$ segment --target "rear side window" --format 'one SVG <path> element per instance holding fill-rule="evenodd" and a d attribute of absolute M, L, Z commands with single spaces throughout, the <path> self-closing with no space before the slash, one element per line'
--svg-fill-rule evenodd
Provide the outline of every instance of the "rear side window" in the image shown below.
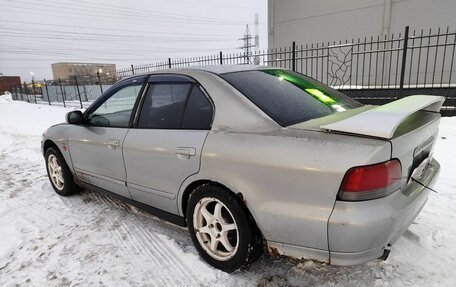
<path fill-rule="evenodd" d="M 186 108 L 183 118 L 182 124 L 182 128 L 187 129 L 203 130 L 210 129 L 211 125 L 213 112 L 212 105 L 203 93 L 197 86 L 193 86 Z"/>
<path fill-rule="evenodd" d="M 141 111 L 138 123 L 138 127 L 146 128 L 169 129 L 175 129 L 180 128 L 181 121 L 188 95 L 192 86 L 192 83 L 156 83 L 150 85 L 144 102 Z"/>
<path fill-rule="evenodd" d="M 313 119 L 344 111 L 362 106 L 360 103 L 341 93 L 319 82 L 300 74 L 283 70 L 261 70 L 238 72 L 222 74 L 220 76 L 237 89 L 274 120 L 282 126 L 287 126 Z"/>
<path fill-rule="evenodd" d="M 188 129 L 203 130 L 210 129 L 213 115 L 213 109 L 210 102 L 201 90 L 195 83 L 187 82 L 167 82 L 163 83 L 154 83 L 150 84 L 142 106 L 137 125 L 140 128 L 163 129 Z"/>

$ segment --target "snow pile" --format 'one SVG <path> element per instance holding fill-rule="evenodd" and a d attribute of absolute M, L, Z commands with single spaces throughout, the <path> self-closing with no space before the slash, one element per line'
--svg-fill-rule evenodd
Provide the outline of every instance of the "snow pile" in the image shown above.
<path fill-rule="evenodd" d="M 3 95 L 0 100 L 0 286 L 28 285 L 33 286 L 150 286 L 373 286 L 454 286 L 456 275 L 452 268 L 456 265 L 456 180 L 454 176 L 456 169 L 456 118 L 443 118 L 439 137 L 434 155 L 443 168 L 436 188 L 439 194 L 432 194 L 425 208 L 402 238 L 394 245 L 388 261 L 376 261 L 353 267 L 330 266 L 310 261 L 295 263 L 282 259 L 274 260 L 265 255 L 247 271 L 228 274 L 214 269 L 203 262 L 197 254 L 186 230 L 162 221 L 109 197 L 86 191 L 79 195 L 65 198 L 55 194 L 46 176 L 44 161 L 40 151 L 40 135 L 50 125 L 64 121 L 65 112 L 71 110 L 55 106 L 40 105 L 11 101 L 11 97 Z"/>
<path fill-rule="evenodd" d="M 0 104 L 7 102 L 11 102 L 12 100 L 12 94 L 10 92 L 6 91 L 4 94 L 0 95 Z"/>

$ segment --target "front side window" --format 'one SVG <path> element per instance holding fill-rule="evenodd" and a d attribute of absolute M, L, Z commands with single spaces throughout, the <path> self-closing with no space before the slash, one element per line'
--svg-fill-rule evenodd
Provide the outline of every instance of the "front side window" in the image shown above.
<path fill-rule="evenodd" d="M 104 102 L 92 112 L 88 116 L 89 125 L 108 127 L 128 127 L 132 111 L 143 83 L 139 81 L 120 88 L 116 91 Z"/>
<path fill-rule="evenodd" d="M 266 69 L 264 70 L 259 70 L 227 73 L 219 75 L 243 94 L 270 117 L 282 126 L 287 126 L 313 119 L 326 116 L 334 113 L 341 112 L 362 106 L 362 104 L 339 92 L 323 84 L 305 76 L 294 72 L 276 69 Z"/>

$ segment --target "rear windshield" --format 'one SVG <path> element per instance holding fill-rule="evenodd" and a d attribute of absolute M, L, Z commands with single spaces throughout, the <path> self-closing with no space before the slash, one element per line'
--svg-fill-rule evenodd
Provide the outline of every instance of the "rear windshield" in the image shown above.
<path fill-rule="evenodd" d="M 362 106 L 362 104 L 339 92 L 323 84 L 301 74 L 289 71 L 276 69 L 262 70 L 236 72 L 221 74 L 220 76 L 242 93 L 269 116 L 282 126 L 288 126 L 305 121 L 356 108 Z"/>

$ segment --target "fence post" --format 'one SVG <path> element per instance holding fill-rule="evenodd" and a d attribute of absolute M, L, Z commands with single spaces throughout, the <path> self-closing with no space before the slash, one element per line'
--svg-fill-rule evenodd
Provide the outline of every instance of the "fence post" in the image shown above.
<path fill-rule="evenodd" d="M 79 88 L 76 74 L 74 77 L 75 83 L 77 90 L 78 95 L 80 103 L 80 106 L 82 110 L 83 106 L 82 102 Z"/>
<path fill-rule="evenodd" d="M 27 84 L 24 80 L 23 84 L 24 88 L 24 92 L 26 96 L 27 100 L 26 98 L 27 102 L 31 101 L 29 99 L 29 92 L 27 86 Z"/>
<path fill-rule="evenodd" d="M 101 94 L 103 94 L 103 90 L 101 81 L 100 74 L 98 71 L 97 74 L 100 90 L 101 92 Z"/>
<path fill-rule="evenodd" d="M 131 67 L 132 75 L 135 75 L 135 72 L 133 64 L 131 64 Z"/>
<path fill-rule="evenodd" d="M 88 102 L 89 100 L 88 99 L 87 90 L 85 84 L 83 83 L 84 94 L 85 96 L 85 101 Z"/>
<path fill-rule="evenodd" d="M 32 91 L 34 96 L 34 100 L 35 104 L 37 103 L 36 96 L 35 86 L 34 79 L 32 79 Z"/>
<path fill-rule="evenodd" d="M 48 88 L 46 80 L 44 78 L 44 83 L 47 97 L 48 101 L 48 104 L 51 105 L 50 97 Z"/>
<path fill-rule="evenodd" d="M 401 69 L 400 82 L 400 97 L 403 97 L 404 95 L 404 85 L 405 75 L 406 61 L 408 44 L 409 34 L 409 26 L 406 26 L 405 29 L 403 46 L 402 61 Z"/>
<path fill-rule="evenodd" d="M 294 40 L 292 43 L 292 71 L 296 71 L 296 44 Z"/>
<path fill-rule="evenodd" d="M 60 88 L 61 91 L 63 104 L 66 109 L 66 106 L 64 94 L 61 82 L 61 79 L 60 78 L 58 79 Z"/>
<path fill-rule="evenodd" d="M 170 69 L 172 67 L 171 58 L 168 58 L 168 65 Z"/>
<path fill-rule="evenodd" d="M 220 65 L 223 65 L 223 54 L 221 50 L 219 53 Z"/>
<path fill-rule="evenodd" d="M 22 91 L 23 93 L 22 89 L 22 85 L 19 85 L 19 90 L 21 101 L 23 101 L 23 96 Z"/>

